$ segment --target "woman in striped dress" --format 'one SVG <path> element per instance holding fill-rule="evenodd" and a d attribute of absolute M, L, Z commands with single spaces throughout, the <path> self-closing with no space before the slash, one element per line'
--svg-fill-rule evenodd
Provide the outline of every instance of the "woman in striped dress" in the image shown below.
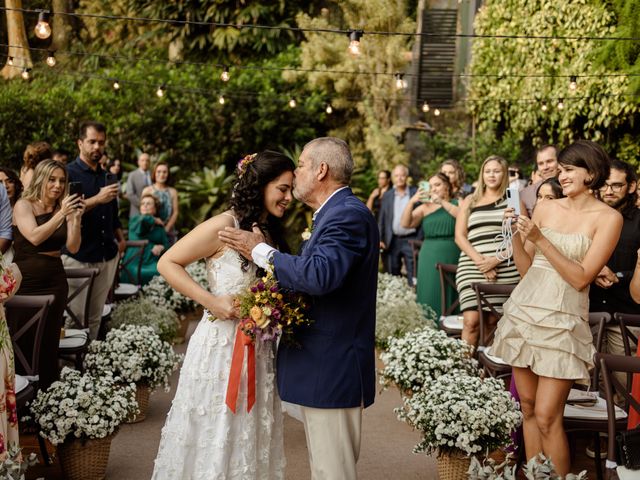
<path fill-rule="evenodd" d="M 507 162 L 499 156 L 490 156 L 483 162 L 476 191 L 462 202 L 456 222 L 455 240 L 461 251 L 456 278 L 461 310 L 464 318 L 463 323 L 462 339 L 471 345 L 476 346 L 479 334 L 479 319 L 475 294 L 472 285 L 478 282 L 493 282 L 503 284 L 517 284 L 520 278 L 513 261 L 501 261 L 496 258 L 496 250 L 499 244 L 496 237 L 500 234 L 504 212 L 507 205 L 505 192 L 508 184 Z M 486 298 L 495 306 L 501 308 L 507 297 L 499 295 L 493 295 Z"/>

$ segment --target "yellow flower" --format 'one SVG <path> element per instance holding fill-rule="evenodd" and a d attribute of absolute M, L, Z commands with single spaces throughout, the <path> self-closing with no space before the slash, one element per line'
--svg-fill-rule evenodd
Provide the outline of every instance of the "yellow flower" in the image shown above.
<path fill-rule="evenodd" d="M 253 320 L 257 323 L 262 318 L 263 314 L 262 310 L 261 308 L 257 306 L 253 306 L 250 310 L 250 315 Z"/>
<path fill-rule="evenodd" d="M 262 316 L 258 319 L 256 319 L 256 324 L 259 328 L 263 329 L 268 325 L 270 320 L 268 316 L 265 315 L 260 315 Z M 261 313 L 262 314 L 262 310 Z"/>

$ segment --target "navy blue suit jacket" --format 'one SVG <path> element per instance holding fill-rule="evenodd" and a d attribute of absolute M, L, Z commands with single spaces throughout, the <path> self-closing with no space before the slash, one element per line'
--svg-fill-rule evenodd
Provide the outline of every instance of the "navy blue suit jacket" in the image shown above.
<path fill-rule="evenodd" d="M 348 188 L 336 193 L 318 212 L 311 237 L 298 256 L 275 252 L 273 260 L 275 274 L 281 286 L 311 295 L 311 307 L 308 315 L 313 324 L 295 329 L 295 339 L 300 346 L 280 345 L 277 360 L 277 378 L 280 397 L 287 402 L 318 408 L 349 408 L 373 404 L 375 394 L 375 318 L 379 236 L 376 221 L 365 205 Z"/>

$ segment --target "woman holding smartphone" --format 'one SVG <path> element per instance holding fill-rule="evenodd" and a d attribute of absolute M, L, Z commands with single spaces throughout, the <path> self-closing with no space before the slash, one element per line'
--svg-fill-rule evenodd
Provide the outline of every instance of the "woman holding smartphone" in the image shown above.
<path fill-rule="evenodd" d="M 18 266 L 23 276 L 22 283 L 17 293 L 21 295 L 40 295 L 53 294 L 55 299 L 49 310 L 45 323 L 39 363 L 40 388 L 45 389 L 58 378 L 58 350 L 60 333 L 68 291 L 66 276 L 60 256 L 63 246 L 71 253 L 78 252 L 81 240 L 81 218 L 86 205 L 80 194 L 66 195 L 67 187 L 67 173 L 64 165 L 54 160 L 46 160 L 36 165 L 31 183 L 14 207 L 13 220 L 13 230 L 15 254 L 14 261 Z M 25 339 L 25 344 L 21 345 L 26 355 L 33 351 L 33 338 Z"/>
<path fill-rule="evenodd" d="M 558 156 L 559 180 L 566 198 L 537 203 L 532 220 L 521 214 L 516 220 L 517 231 L 512 238 L 515 264 L 523 278 L 504 305 L 504 313 L 497 327 L 492 352 L 511 365 L 524 417 L 523 428 L 527 459 L 531 459 L 541 452 L 552 460 L 559 475 L 565 477 L 570 469 L 569 449 L 563 426 L 564 406 L 573 383 L 590 384 L 589 369 L 593 367 L 594 346 L 588 321 L 589 303 L 589 287 L 608 260 L 616 246 L 622 227 L 622 216 L 614 209 L 596 199 L 593 193 L 604 184 L 609 175 L 609 157 L 598 144 L 588 141 L 579 141 L 563 149 Z"/>
<path fill-rule="evenodd" d="M 440 279 L 435 263 L 444 263 L 457 264 L 460 252 L 455 242 L 455 220 L 458 210 L 458 201 L 452 198 L 452 186 L 447 176 L 441 172 L 429 177 L 428 182 L 420 182 L 418 191 L 410 200 L 402 214 L 400 223 L 403 228 L 415 228 L 422 227 L 424 234 L 424 240 L 418 258 L 417 281 L 417 298 L 418 302 L 433 309 L 439 316 L 444 313 L 438 286 Z M 457 293 L 453 287 L 448 286 L 447 298 L 457 299 Z"/>

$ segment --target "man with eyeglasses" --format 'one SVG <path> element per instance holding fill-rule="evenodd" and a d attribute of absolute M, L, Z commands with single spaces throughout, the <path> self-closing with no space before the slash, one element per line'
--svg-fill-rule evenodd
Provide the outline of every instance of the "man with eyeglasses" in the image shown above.
<path fill-rule="evenodd" d="M 597 192 L 600 199 L 623 215 L 623 228 L 617 245 L 611 257 L 591 286 L 589 294 L 591 312 L 607 312 L 612 315 L 617 312 L 635 314 L 640 314 L 640 305 L 636 304 L 631 297 L 629 290 L 630 283 L 637 260 L 637 252 L 640 247 L 640 209 L 636 208 L 637 192 L 637 176 L 630 164 L 617 160 L 612 160 L 610 174 L 604 186 Z M 603 352 L 619 355 L 624 355 L 624 350 L 621 332 L 617 323 L 612 322 L 606 326 L 603 341 Z M 587 447 L 587 454 L 593 458 L 594 452 Z M 624 385 L 624 374 L 617 374 Z M 597 332 L 593 332 L 595 340 Z"/>

